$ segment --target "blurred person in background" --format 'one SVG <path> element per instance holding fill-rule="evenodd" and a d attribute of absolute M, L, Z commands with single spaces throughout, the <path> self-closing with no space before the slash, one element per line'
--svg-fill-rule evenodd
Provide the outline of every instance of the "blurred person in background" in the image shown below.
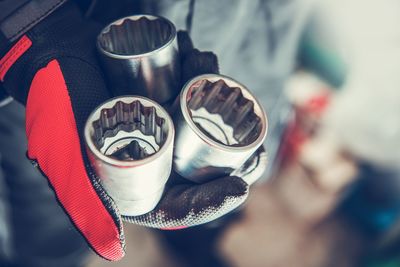
<path fill-rule="evenodd" d="M 74 90 L 68 88 L 77 125 L 85 121 L 86 111 L 109 96 L 98 88 L 104 88 L 104 82 L 90 66 L 81 67 L 80 63 L 63 58 L 64 53 L 68 56 L 74 53 L 90 61 L 95 61 L 91 54 L 95 47 L 94 38 L 100 29 L 90 23 L 84 24 L 88 18 L 103 25 L 123 16 L 140 13 L 158 14 L 170 19 L 178 28 L 189 31 L 195 45 L 201 50 L 213 51 L 218 56 L 221 73 L 231 76 L 245 84 L 259 97 L 269 115 L 269 132 L 266 145 L 270 160 L 269 173 L 274 166 L 274 159 L 290 108 L 282 90 L 285 81 L 294 69 L 299 39 L 313 0 L 208 1 L 204 0 L 175 1 L 171 0 L 157 1 L 76 1 L 48 0 L 2 0 L 0 4 L 0 54 L 1 58 L 0 73 L 3 99 L 0 117 L 1 192 L 0 213 L 0 259 L 11 266 L 81 266 L 87 253 L 88 245 L 69 220 L 64 211 L 70 215 L 75 223 L 79 221 L 79 230 L 97 253 L 110 260 L 119 260 L 123 255 L 123 240 L 121 224 L 106 198 L 101 200 L 107 209 L 93 207 L 96 217 L 105 212 L 107 219 L 103 222 L 99 219 L 88 224 L 69 196 L 73 192 L 82 201 L 100 203 L 90 188 L 86 199 L 73 190 L 64 190 L 63 180 L 75 184 L 77 180 L 68 180 L 64 176 L 68 171 L 58 168 L 51 157 L 38 163 L 50 180 L 50 186 L 39 171 L 34 169 L 24 154 L 28 146 L 28 155 L 56 155 L 70 151 L 66 150 L 52 154 L 53 144 L 52 134 L 41 132 L 48 125 L 58 124 L 61 117 L 54 118 L 44 107 L 49 105 L 41 100 L 49 93 L 55 103 L 62 95 L 53 95 L 50 89 L 45 89 L 52 80 L 51 88 L 59 86 L 60 68 L 57 63 L 46 65 L 62 49 L 59 61 L 67 85 L 86 89 Z M 211 243 L 219 231 L 201 228 L 195 228 L 180 233 L 169 232 L 167 238 L 189 258 L 197 255 L 198 265 L 214 262 Z M 203 236 L 202 232 L 208 233 L 204 239 L 205 246 L 191 243 L 186 240 L 194 235 Z M 29 106 L 24 117 L 24 108 L 9 98 L 6 91 L 19 101 Z M 68 161 L 61 163 L 74 170 L 82 168 L 82 163 L 70 166 Z M 98 99 L 85 106 L 78 101 L 85 101 L 88 96 Z M 76 12 L 75 3 L 85 17 L 75 20 Z M 58 201 L 63 203 L 64 210 L 60 207 L 50 187 L 57 192 Z M 27 123 L 28 144 L 25 143 L 25 119 Z M 36 104 L 29 104 L 30 99 L 35 99 Z M 53 172 L 60 175 L 55 176 L 46 174 Z M 37 43 L 23 37 L 27 35 Z M 39 135 L 48 136 L 47 140 Z M 67 139 L 60 142 L 72 142 Z M 71 39 L 64 40 L 64 35 Z M 109 222 L 113 227 L 106 227 Z"/>
<path fill-rule="evenodd" d="M 362 266 L 399 266 L 400 233 L 399 229 L 400 221 L 400 149 L 400 117 L 400 77 L 398 73 L 400 66 L 400 47 L 399 42 L 400 32 L 397 26 L 400 22 L 400 3 L 396 1 L 368 1 L 353 0 L 351 1 L 327 1 L 325 9 L 325 15 L 329 12 L 336 14 L 334 20 L 339 31 L 342 53 L 347 61 L 348 73 L 346 82 L 335 96 L 325 118 L 326 130 L 336 137 L 337 142 L 359 163 L 359 173 L 357 179 L 347 191 L 338 209 L 338 214 L 344 215 L 357 229 L 361 230 L 371 241 L 373 245 L 368 253 L 368 257 L 362 261 Z M 344 4 L 348 8 L 342 8 Z"/>

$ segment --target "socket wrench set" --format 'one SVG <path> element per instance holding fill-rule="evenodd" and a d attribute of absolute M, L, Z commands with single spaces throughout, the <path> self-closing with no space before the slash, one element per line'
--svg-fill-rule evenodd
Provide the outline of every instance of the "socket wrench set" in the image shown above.
<path fill-rule="evenodd" d="M 147 15 L 136 15 L 117 20 L 104 28 L 99 35 L 97 41 L 97 48 L 112 91 L 117 97 L 110 99 L 96 108 L 88 118 L 84 131 L 86 146 L 91 165 L 98 176 L 102 185 L 117 205 L 122 215 L 133 216 L 144 214 L 154 209 L 161 197 L 172 169 L 181 176 L 196 183 L 202 183 L 218 177 L 230 175 L 240 168 L 263 143 L 266 137 L 268 124 L 266 114 L 256 97 L 243 85 L 231 78 L 216 74 L 206 74 L 195 77 L 180 88 L 180 72 L 179 55 L 176 28 L 170 21 L 162 17 Z M 163 108 L 163 104 L 173 101 L 176 97 L 169 113 Z"/>

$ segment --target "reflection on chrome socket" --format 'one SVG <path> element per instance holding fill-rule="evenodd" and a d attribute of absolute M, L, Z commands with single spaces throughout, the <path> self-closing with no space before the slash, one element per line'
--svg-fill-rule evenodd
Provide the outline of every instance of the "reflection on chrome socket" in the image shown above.
<path fill-rule="evenodd" d="M 162 104 L 176 97 L 180 90 L 179 86 L 180 72 L 177 38 L 175 26 L 168 20 L 162 17 L 147 15 L 136 15 L 117 20 L 104 28 L 99 35 L 97 41 L 97 45 L 104 68 L 114 95 L 123 95 L 134 94 L 148 97 Z"/>
<path fill-rule="evenodd" d="M 125 96 L 112 99 L 100 105 L 89 117 L 86 123 L 84 132 L 88 155 L 91 165 L 100 179 L 101 184 L 116 203 L 122 215 L 133 216 L 143 214 L 152 210 L 161 198 L 166 182 L 171 172 L 174 134 L 174 129 L 172 121 L 168 114 L 160 105 L 144 97 L 130 96 Z"/>
<path fill-rule="evenodd" d="M 267 132 L 267 117 L 261 105 L 245 86 L 226 76 L 211 74 L 206 74 L 194 78 L 185 85 L 173 108 L 173 118 L 176 130 L 174 157 L 174 170 L 184 177 L 196 182 L 203 182 L 222 175 L 228 175 L 234 170 L 240 167 L 264 142 Z"/>

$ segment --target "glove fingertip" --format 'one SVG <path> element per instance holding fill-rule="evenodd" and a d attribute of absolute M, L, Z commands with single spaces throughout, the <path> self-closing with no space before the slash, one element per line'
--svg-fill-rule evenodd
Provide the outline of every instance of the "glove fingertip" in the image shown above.
<path fill-rule="evenodd" d="M 224 188 L 224 192 L 226 196 L 236 197 L 240 197 L 245 195 L 248 194 L 249 186 L 242 178 L 235 176 L 230 176 L 222 178 L 221 178 L 215 181 L 221 185 L 218 185 Z"/>
<path fill-rule="evenodd" d="M 197 50 L 193 50 L 187 57 L 187 61 L 190 62 L 195 63 L 192 65 L 195 65 L 197 71 L 202 74 L 205 73 L 218 73 L 219 71 L 218 60 L 216 55 L 212 52 L 206 51 L 208 52 L 201 52 Z"/>
<path fill-rule="evenodd" d="M 186 82 L 197 76 L 204 74 L 213 74 L 211 73 L 219 74 L 219 68 L 217 56 L 211 52 L 201 52 L 195 48 L 187 55 L 182 65 L 182 81 Z"/>
<path fill-rule="evenodd" d="M 180 30 L 182 31 L 178 31 L 177 36 L 179 51 L 179 52 L 181 55 L 181 57 L 185 57 L 188 52 L 194 49 L 194 46 L 192 41 L 187 31 L 184 31 Z"/>

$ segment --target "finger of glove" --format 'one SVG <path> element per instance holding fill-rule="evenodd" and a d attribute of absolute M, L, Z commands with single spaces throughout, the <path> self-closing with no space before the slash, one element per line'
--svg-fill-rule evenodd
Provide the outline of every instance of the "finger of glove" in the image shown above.
<path fill-rule="evenodd" d="M 195 49 L 190 52 L 186 56 L 182 63 L 181 69 L 182 75 L 182 82 L 185 83 L 195 77 L 204 74 L 218 74 L 219 72 L 218 61 L 217 57 L 214 53 L 210 52 L 201 52 Z"/>
<path fill-rule="evenodd" d="M 187 31 L 183 31 L 182 30 L 178 31 L 177 36 L 179 51 L 180 58 L 182 58 L 186 57 L 187 54 L 194 49 L 193 43 Z"/>
<path fill-rule="evenodd" d="M 173 230 L 174 229 L 179 229 L 206 223 L 216 219 L 231 211 L 244 202 L 248 194 L 248 185 L 239 177 L 230 176 L 217 179 L 207 183 L 197 185 L 191 184 L 181 184 L 173 186 L 167 189 L 162 199 L 155 209 L 149 213 L 139 216 L 123 216 L 123 220 L 133 223 L 150 227 Z"/>
<path fill-rule="evenodd" d="M 208 74 L 219 73 L 219 69 L 218 58 L 214 53 L 210 52 L 203 52 L 198 50 L 194 48 L 193 43 L 189 35 L 186 31 L 178 31 L 178 41 L 181 63 L 181 78 L 182 86 L 188 81 L 195 77 L 199 75 Z"/>
<path fill-rule="evenodd" d="M 83 126 L 88 115 L 97 104 L 108 98 L 102 78 L 96 67 L 92 66 L 82 59 L 70 58 L 63 58 L 50 61 L 48 65 L 39 70 L 34 77 L 29 91 L 26 108 L 26 131 L 28 139 L 28 158 L 37 161 L 43 173 L 47 178 L 59 201 L 73 223 L 89 244 L 99 255 L 109 260 L 118 260 L 124 256 L 124 241 L 121 220 L 113 202 L 107 195 L 99 184 L 95 176 L 91 174 L 83 142 L 82 133 Z"/>

